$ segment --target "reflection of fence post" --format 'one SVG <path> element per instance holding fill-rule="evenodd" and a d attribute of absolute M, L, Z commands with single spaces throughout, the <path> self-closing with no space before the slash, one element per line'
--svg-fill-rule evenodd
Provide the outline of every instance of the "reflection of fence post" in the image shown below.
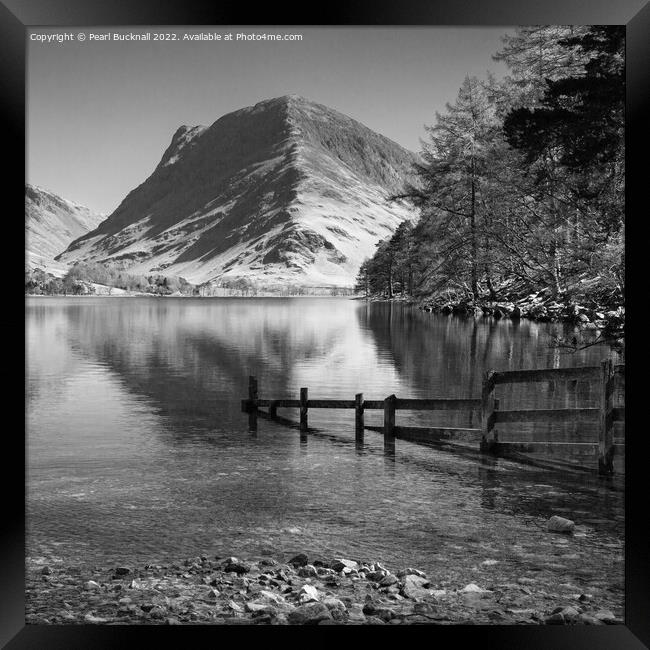
<path fill-rule="evenodd" d="M 308 428 L 308 388 L 304 387 L 300 389 L 300 432 L 306 432 Z"/>
<path fill-rule="evenodd" d="M 494 388 L 495 384 L 494 377 L 494 371 L 488 371 L 484 373 L 482 385 L 481 404 L 481 418 L 482 438 L 480 448 L 481 452 L 487 452 L 491 451 L 495 448 L 496 434 L 492 434 L 495 417 L 494 412 L 499 404 L 494 397 Z"/>
<path fill-rule="evenodd" d="M 364 394 L 360 393 L 355 395 L 355 440 L 362 442 L 364 437 L 364 418 L 363 395 Z"/>
<path fill-rule="evenodd" d="M 601 362 L 600 400 L 599 429 L 599 453 L 598 464 L 599 474 L 604 475 L 609 475 L 613 474 L 613 459 L 614 453 L 613 430 L 613 372 L 612 359 Z"/>
<path fill-rule="evenodd" d="M 252 432 L 257 430 L 257 411 L 258 389 L 257 379 L 253 376 L 249 376 L 249 428 Z"/>

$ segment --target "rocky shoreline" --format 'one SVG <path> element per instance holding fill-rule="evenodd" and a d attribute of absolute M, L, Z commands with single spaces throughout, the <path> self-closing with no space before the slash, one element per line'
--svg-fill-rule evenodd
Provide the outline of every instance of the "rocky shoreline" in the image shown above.
<path fill-rule="evenodd" d="M 459 300 L 452 300 L 442 297 L 418 304 L 423 311 L 432 311 L 449 314 L 484 316 L 491 316 L 497 319 L 508 318 L 515 320 L 523 318 L 540 322 L 565 322 L 582 326 L 587 329 L 613 333 L 623 328 L 625 317 L 625 310 L 623 306 L 612 309 L 597 305 L 583 305 L 573 302 L 558 302 L 547 289 L 513 301 L 497 301 L 483 300 L 479 301 Z"/>
<path fill-rule="evenodd" d="M 202 556 L 167 565 L 122 566 L 87 569 L 44 565 L 28 561 L 26 583 L 26 624 L 201 624 L 286 625 L 489 624 L 503 625 L 520 624 L 596 625 L 623 623 L 602 597 L 587 592 L 560 596 L 548 593 L 549 586 L 524 578 L 515 583 L 454 584 L 428 576 L 424 572 L 411 568 L 392 571 L 379 563 L 339 558 L 331 560 L 312 558 L 302 552 L 286 561 L 266 557 L 254 560 Z"/>

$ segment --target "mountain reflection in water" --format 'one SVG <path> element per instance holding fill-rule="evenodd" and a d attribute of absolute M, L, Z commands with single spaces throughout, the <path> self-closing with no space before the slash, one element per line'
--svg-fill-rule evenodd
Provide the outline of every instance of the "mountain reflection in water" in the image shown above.
<path fill-rule="evenodd" d="M 258 378 L 261 397 L 297 397 L 300 386 L 307 386 L 312 397 L 381 399 L 392 393 L 404 397 L 477 397 L 484 370 L 596 365 L 608 352 L 598 346 L 571 355 L 549 347 L 550 335 L 562 332 L 566 326 L 432 315 L 405 306 L 331 298 L 157 299 L 143 298 L 39 298 L 27 300 L 27 529 L 29 554 L 73 562 L 148 560 L 193 556 L 201 552 L 258 554 L 268 548 L 280 553 L 306 549 L 325 554 L 364 557 L 426 568 L 447 557 L 470 530 L 480 530 L 483 542 L 498 544 L 500 527 L 564 512 L 586 523 L 604 540 L 623 535 L 623 492 L 589 475 L 564 476 L 496 459 L 472 459 L 398 440 L 394 458 L 384 457 L 382 435 L 367 431 L 364 445 L 354 444 L 354 417 L 351 411 L 310 411 L 310 425 L 320 429 L 301 445 L 297 431 L 261 419 L 256 437 L 250 434 L 240 407 L 251 374 Z M 565 385 L 514 386 L 498 390 L 502 408 L 541 408 L 597 405 L 597 396 L 584 381 L 567 391 Z M 398 423 L 478 426 L 470 414 L 398 412 Z M 550 433 L 545 424 L 500 426 L 501 439 L 545 439 Z M 577 421 L 553 429 L 554 439 L 593 440 L 595 433 Z M 381 412 L 366 412 L 367 424 L 381 424 Z"/>

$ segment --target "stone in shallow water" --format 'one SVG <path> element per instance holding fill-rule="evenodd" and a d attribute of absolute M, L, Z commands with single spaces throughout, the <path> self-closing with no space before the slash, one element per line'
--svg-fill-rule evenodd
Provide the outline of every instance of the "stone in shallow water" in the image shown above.
<path fill-rule="evenodd" d="M 300 553 L 289 560 L 288 563 L 296 568 L 306 566 L 309 562 L 308 557 L 305 553 Z"/>
<path fill-rule="evenodd" d="M 370 625 L 385 625 L 386 623 L 381 618 L 374 616 L 367 616 L 365 624 Z"/>
<path fill-rule="evenodd" d="M 299 598 L 301 602 L 319 601 L 320 597 L 318 590 L 314 586 L 305 584 L 301 589 L 299 593 Z"/>
<path fill-rule="evenodd" d="M 407 575 L 404 579 L 404 583 L 402 591 L 404 596 L 414 599 L 422 598 L 429 595 L 429 589 L 427 589 L 430 583 L 426 578 L 414 575 Z"/>
<path fill-rule="evenodd" d="M 246 610 L 253 613 L 263 612 L 264 613 L 271 613 L 275 611 L 272 605 L 267 601 L 251 601 L 245 604 Z"/>
<path fill-rule="evenodd" d="M 267 600 L 268 601 L 280 604 L 286 602 L 284 598 L 280 595 L 270 591 L 264 590 L 260 590 L 259 597 Z"/>
<path fill-rule="evenodd" d="M 345 611 L 346 607 L 344 603 L 339 599 L 331 596 L 327 596 L 321 601 L 331 610 L 337 609 Z"/>
<path fill-rule="evenodd" d="M 359 566 L 357 562 L 341 558 L 338 558 L 332 563 L 331 568 L 336 571 L 342 571 L 346 568 L 352 570 L 358 570 Z"/>
<path fill-rule="evenodd" d="M 589 614 L 581 614 L 579 618 L 579 622 L 586 625 L 604 625 L 606 624 L 602 621 Z"/>
<path fill-rule="evenodd" d="M 617 624 L 622 622 L 615 617 L 613 613 L 609 610 L 598 610 L 593 616 L 599 620 L 606 624 Z"/>
<path fill-rule="evenodd" d="M 364 614 L 361 606 L 357 604 L 349 606 L 348 610 L 348 620 L 351 622 L 365 622 L 366 618 L 365 614 Z"/>
<path fill-rule="evenodd" d="M 315 567 L 312 565 L 306 564 L 308 565 L 303 566 L 298 569 L 298 576 L 303 577 L 318 577 L 318 573 Z"/>
<path fill-rule="evenodd" d="M 332 617 L 328 608 L 323 604 L 319 602 L 313 602 L 302 605 L 288 614 L 288 622 L 295 625 L 316 624 L 324 620 L 331 619 Z"/>
<path fill-rule="evenodd" d="M 109 619 L 104 618 L 96 616 L 93 615 L 89 613 L 84 616 L 84 620 L 89 623 L 93 623 L 98 624 L 105 623 L 109 622 Z"/>
<path fill-rule="evenodd" d="M 488 590 L 486 590 L 473 583 L 472 582 L 459 591 L 462 593 L 476 593 L 478 594 L 487 593 Z"/>
<path fill-rule="evenodd" d="M 231 600 L 227 602 L 227 607 L 232 610 L 236 612 L 240 612 L 240 613 L 244 611 L 243 607 L 239 604 L 232 600 Z"/>
<path fill-rule="evenodd" d="M 565 620 L 562 614 L 558 612 L 550 615 L 545 618 L 545 623 L 549 625 L 564 625 L 566 621 Z"/>
<path fill-rule="evenodd" d="M 387 587 L 395 584 L 398 582 L 398 578 L 394 575 L 390 574 L 381 579 L 379 583 L 381 585 L 379 586 Z"/>
<path fill-rule="evenodd" d="M 387 576 L 387 572 L 383 570 L 378 570 L 376 571 L 372 571 L 366 574 L 366 577 L 370 580 L 377 582 L 381 581 L 382 580 Z"/>
<path fill-rule="evenodd" d="M 235 572 L 238 576 L 251 571 L 251 566 L 249 563 L 241 561 L 234 557 L 231 557 L 226 559 L 223 563 L 222 567 L 224 572 Z"/>
<path fill-rule="evenodd" d="M 547 522 L 547 530 L 550 532 L 555 532 L 567 534 L 572 534 L 575 527 L 575 523 L 571 520 L 558 516 L 552 516 Z"/>

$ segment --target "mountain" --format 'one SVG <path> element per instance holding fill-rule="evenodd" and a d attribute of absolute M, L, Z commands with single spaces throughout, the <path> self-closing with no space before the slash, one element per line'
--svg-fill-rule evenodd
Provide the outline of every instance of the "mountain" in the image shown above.
<path fill-rule="evenodd" d="M 36 267 L 50 271 L 62 271 L 65 265 L 55 262 L 54 258 L 67 248 L 72 241 L 94 229 L 105 219 L 105 215 L 95 213 L 88 208 L 68 200 L 37 186 L 26 184 L 25 191 L 25 211 L 26 263 L 31 269 Z"/>
<path fill-rule="evenodd" d="M 401 221 L 414 216 L 405 205 L 387 201 L 390 195 L 402 191 L 405 180 L 413 180 L 412 164 L 417 160 L 415 154 L 335 110 L 294 95 L 267 100 L 225 115 L 209 126 L 180 126 L 151 176 L 127 195 L 115 211 L 95 229 L 74 241 L 60 257 L 62 261 L 114 261 L 136 273 L 162 272 L 166 275 L 179 275 L 196 284 L 243 277 L 264 285 L 295 283 L 307 286 L 352 286 L 361 262 L 372 255 L 377 241 L 390 235 Z"/>

